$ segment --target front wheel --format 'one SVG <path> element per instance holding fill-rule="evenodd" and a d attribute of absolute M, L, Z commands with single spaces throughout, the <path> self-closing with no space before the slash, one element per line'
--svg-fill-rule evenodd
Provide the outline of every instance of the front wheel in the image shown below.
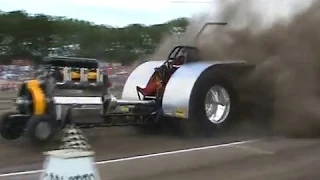
<path fill-rule="evenodd" d="M 23 127 L 23 123 L 24 117 L 16 116 L 15 117 L 16 113 L 9 112 L 2 115 L 0 123 L 0 133 L 1 137 L 7 140 L 15 140 L 22 136 L 24 130 Z"/>
<path fill-rule="evenodd" d="M 55 134 L 56 130 L 56 121 L 52 118 L 50 116 L 44 115 L 35 115 L 30 118 L 27 124 L 27 132 L 26 130 L 27 136 L 33 144 L 40 145 L 46 144 L 47 143 L 52 140 Z"/>
<path fill-rule="evenodd" d="M 238 103 L 237 93 L 233 87 L 232 84 L 224 73 L 217 71 L 212 71 L 206 72 L 202 74 L 195 84 L 194 89 L 192 93 L 190 98 L 189 111 L 189 118 L 186 120 L 181 120 L 180 127 L 184 135 L 191 135 L 202 134 L 209 135 L 223 129 L 232 123 L 234 119 L 237 108 L 237 101 Z"/>

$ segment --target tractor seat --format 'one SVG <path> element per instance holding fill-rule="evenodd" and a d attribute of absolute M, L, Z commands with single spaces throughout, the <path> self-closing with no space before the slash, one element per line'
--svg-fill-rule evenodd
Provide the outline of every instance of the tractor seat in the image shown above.
<path fill-rule="evenodd" d="M 140 96 L 141 93 L 143 97 L 143 100 L 150 99 L 155 99 L 156 97 L 155 95 L 156 91 L 153 92 L 149 91 L 151 90 L 147 88 L 149 87 L 143 88 L 142 88 L 138 86 L 136 86 L 136 89 L 138 93 L 139 99 L 141 99 Z"/>

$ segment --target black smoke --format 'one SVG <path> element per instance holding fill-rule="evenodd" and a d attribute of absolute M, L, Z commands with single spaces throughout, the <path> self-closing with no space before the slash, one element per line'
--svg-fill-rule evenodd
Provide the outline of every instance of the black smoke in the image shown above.
<path fill-rule="evenodd" d="M 286 16 L 274 15 L 277 11 L 282 11 L 280 7 L 280 1 L 272 0 L 267 1 L 251 0 L 223 0 L 214 2 L 215 12 L 207 12 L 196 16 L 192 20 L 182 42 L 177 43 L 173 37 L 165 37 L 154 56 L 155 59 L 164 59 L 174 45 L 181 43 L 188 45 L 195 45 L 201 50 L 201 54 L 204 59 L 217 60 L 228 60 L 232 59 L 245 60 L 256 65 L 256 69 L 250 75 L 251 81 L 258 82 L 262 84 L 272 82 L 273 85 L 271 91 L 275 99 L 273 103 L 273 117 L 271 120 L 275 131 L 281 132 L 292 135 L 304 136 L 317 135 L 320 131 L 320 103 L 319 99 L 320 69 L 320 1 L 316 1 L 298 0 L 287 1 L 287 6 L 282 4 L 281 7 L 288 7 L 290 4 L 292 14 Z M 230 24 L 226 27 L 208 28 L 195 44 L 193 40 L 196 34 L 204 23 L 214 21 L 226 21 Z M 274 9 L 274 13 L 269 11 Z M 262 99 L 261 104 L 265 103 Z"/>

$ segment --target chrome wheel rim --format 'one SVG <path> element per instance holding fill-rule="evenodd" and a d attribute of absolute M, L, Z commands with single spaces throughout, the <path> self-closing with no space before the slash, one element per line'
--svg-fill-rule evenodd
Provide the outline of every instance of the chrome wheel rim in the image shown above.
<path fill-rule="evenodd" d="M 36 136 L 37 137 L 42 140 L 47 139 L 50 135 L 51 131 L 50 124 L 46 122 L 40 122 L 37 126 L 35 130 Z"/>
<path fill-rule="evenodd" d="M 227 118 L 230 112 L 230 106 L 231 106 L 229 93 L 226 89 L 220 86 L 214 86 L 209 89 L 209 90 L 206 95 L 205 104 L 205 110 L 207 118 L 213 123 L 215 124 L 219 124 L 225 121 Z"/>

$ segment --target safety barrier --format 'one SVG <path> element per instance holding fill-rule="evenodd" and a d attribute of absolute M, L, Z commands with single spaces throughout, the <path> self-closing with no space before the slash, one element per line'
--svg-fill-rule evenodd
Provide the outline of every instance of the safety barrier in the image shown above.
<path fill-rule="evenodd" d="M 17 91 L 21 84 L 21 82 L 17 81 L 8 81 L 0 80 L 0 92 L 15 91 Z"/>
<path fill-rule="evenodd" d="M 13 106 L 14 101 L 13 101 L 16 96 L 16 92 L 1 92 L 0 90 L 0 110 L 8 110 L 12 108 Z"/>

